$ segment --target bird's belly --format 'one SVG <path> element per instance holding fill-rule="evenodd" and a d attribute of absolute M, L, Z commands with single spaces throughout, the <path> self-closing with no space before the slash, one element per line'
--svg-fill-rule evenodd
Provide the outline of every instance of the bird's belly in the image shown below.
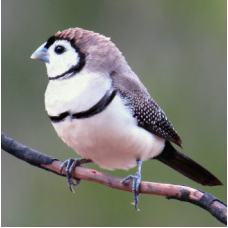
<path fill-rule="evenodd" d="M 165 140 L 160 138 L 138 126 L 130 111 L 122 102 L 120 97 L 117 95 L 110 105 L 104 111 L 91 117 L 82 119 L 72 119 L 68 116 L 64 121 L 57 123 L 53 123 L 54 126 L 59 136 L 80 155 L 85 158 L 91 159 L 102 168 L 109 169 L 128 169 L 136 166 L 136 159 L 146 160 L 159 154 L 163 149 Z"/>

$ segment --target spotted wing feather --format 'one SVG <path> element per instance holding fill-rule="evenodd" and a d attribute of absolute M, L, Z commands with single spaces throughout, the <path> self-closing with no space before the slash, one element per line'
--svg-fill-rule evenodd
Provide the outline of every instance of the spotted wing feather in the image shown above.
<path fill-rule="evenodd" d="M 160 137 L 164 139 L 172 142 L 176 144 L 181 147 L 182 143 L 179 136 L 163 111 L 158 105 L 155 100 L 151 98 L 148 92 L 141 82 L 137 80 L 132 77 L 126 77 L 125 75 L 121 75 L 115 72 L 111 75 L 114 80 L 113 85 L 117 87 L 121 95 L 126 102 L 126 103 L 132 110 L 134 116 L 137 120 L 139 126 Z"/>

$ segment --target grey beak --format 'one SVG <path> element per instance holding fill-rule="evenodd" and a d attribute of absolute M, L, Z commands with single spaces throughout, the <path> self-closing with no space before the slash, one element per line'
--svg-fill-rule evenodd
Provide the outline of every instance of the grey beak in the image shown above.
<path fill-rule="evenodd" d="M 31 58 L 34 59 L 35 59 L 46 62 L 47 63 L 49 63 L 49 55 L 47 51 L 49 50 L 46 48 L 45 47 L 46 43 L 42 44 L 32 55 Z"/>

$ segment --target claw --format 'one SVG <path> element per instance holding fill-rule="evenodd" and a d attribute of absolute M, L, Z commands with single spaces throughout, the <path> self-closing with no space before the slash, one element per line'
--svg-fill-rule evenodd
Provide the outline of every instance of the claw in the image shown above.
<path fill-rule="evenodd" d="M 74 159 L 70 158 L 63 162 L 60 168 L 60 173 L 62 173 L 63 168 L 66 167 L 66 172 L 67 182 L 71 192 L 74 193 L 74 191 L 72 187 L 72 185 L 75 186 L 79 184 L 80 183 L 80 179 L 71 177 L 74 169 L 76 166 L 80 166 L 82 164 L 92 162 L 92 160 L 88 159 L 83 159 L 85 158 L 79 159 Z M 75 183 L 74 181 L 75 179 Z"/>
<path fill-rule="evenodd" d="M 140 209 L 138 207 L 139 198 L 139 194 L 141 178 L 141 170 L 142 162 L 141 160 L 137 160 L 137 173 L 134 175 L 130 175 L 125 178 L 121 180 L 121 183 L 123 183 L 127 181 L 128 180 L 132 179 L 133 181 L 132 186 L 132 190 L 134 194 L 134 202 L 131 204 L 134 205 L 136 210 L 139 211 Z"/>

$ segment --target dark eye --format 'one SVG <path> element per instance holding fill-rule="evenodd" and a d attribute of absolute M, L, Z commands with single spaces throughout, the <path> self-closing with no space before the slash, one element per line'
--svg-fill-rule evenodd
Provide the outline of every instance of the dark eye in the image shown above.
<path fill-rule="evenodd" d="M 57 54 L 61 54 L 66 51 L 64 47 L 59 45 L 60 46 L 56 46 L 54 50 Z"/>

